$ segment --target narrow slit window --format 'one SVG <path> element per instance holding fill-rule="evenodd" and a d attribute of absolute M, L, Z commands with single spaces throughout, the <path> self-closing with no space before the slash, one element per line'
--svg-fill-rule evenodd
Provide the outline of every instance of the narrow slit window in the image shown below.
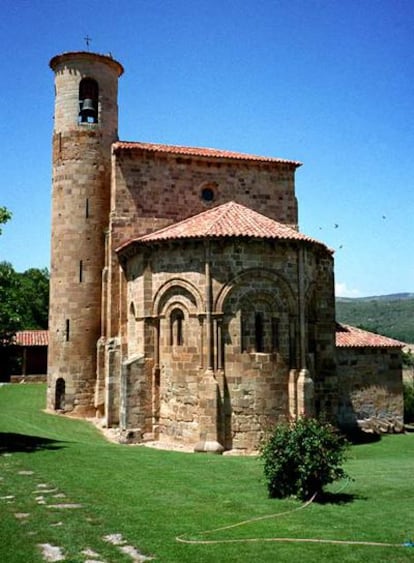
<path fill-rule="evenodd" d="M 308 327 L 308 349 L 309 353 L 315 353 L 316 351 L 316 326 L 315 322 L 309 322 Z"/>
<path fill-rule="evenodd" d="M 180 316 L 176 319 L 176 341 L 177 345 L 181 346 L 183 343 L 183 318 L 184 317 Z"/>
<path fill-rule="evenodd" d="M 175 309 L 171 314 L 170 321 L 170 346 L 182 346 L 184 342 L 183 326 L 184 316 L 183 312 L 179 309 Z"/>
<path fill-rule="evenodd" d="M 79 265 L 79 282 L 82 283 L 83 281 L 83 262 L 84 261 L 80 260 Z"/>
<path fill-rule="evenodd" d="M 137 351 L 137 347 L 136 324 L 136 320 L 135 307 L 133 301 L 130 303 L 127 329 L 128 333 L 128 349 L 131 353 L 135 353 Z"/>
<path fill-rule="evenodd" d="M 88 218 L 89 218 L 89 200 L 90 199 L 86 198 L 85 205 L 85 217 Z"/>
<path fill-rule="evenodd" d="M 65 339 L 67 343 L 70 339 L 70 320 L 68 319 L 66 319 L 65 328 Z"/>
<path fill-rule="evenodd" d="M 296 364 L 296 334 L 295 323 L 291 320 L 289 331 L 289 358 L 290 368 L 294 368 Z"/>
<path fill-rule="evenodd" d="M 272 352 L 276 352 L 279 351 L 280 342 L 279 341 L 279 319 L 277 318 L 272 318 L 271 330 L 272 332 Z"/>
<path fill-rule="evenodd" d="M 259 312 L 256 312 L 255 317 L 255 351 L 259 353 L 264 352 L 264 322 L 263 313 Z"/>

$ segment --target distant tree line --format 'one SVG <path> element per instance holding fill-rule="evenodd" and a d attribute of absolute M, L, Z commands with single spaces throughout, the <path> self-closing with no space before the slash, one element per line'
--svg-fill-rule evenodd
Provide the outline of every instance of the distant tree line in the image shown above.
<path fill-rule="evenodd" d="M 414 298 L 395 299 L 384 296 L 380 299 L 351 299 L 344 301 L 336 300 L 336 316 L 338 321 L 343 323 L 352 325 L 408 343 L 414 343 Z"/>

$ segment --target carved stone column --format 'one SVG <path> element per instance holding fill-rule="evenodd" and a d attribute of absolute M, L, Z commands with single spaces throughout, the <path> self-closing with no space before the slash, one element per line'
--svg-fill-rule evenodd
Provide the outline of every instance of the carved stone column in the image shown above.
<path fill-rule="evenodd" d="M 302 369 L 299 374 L 297 381 L 297 417 L 305 416 L 306 417 L 315 417 L 314 390 L 314 383 L 307 369 Z"/>
<path fill-rule="evenodd" d="M 292 421 L 297 419 L 298 404 L 297 406 L 297 384 L 298 372 L 296 369 L 292 369 L 289 371 L 288 390 L 289 412 L 289 417 Z"/>
<path fill-rule="evenodd" d="M 207 367 L 198 386 L 199 402 L 199 418 L 200 440 L 194 448 L 194 451 L 208 453 L 222 453 L 224 450 L 223 446 L 218 442 L 218 412 L 219 390 L 218 383 L 214 375 L 214 345 L 213 328 L 212 305 L 212 290 L 210 264 L 210 248 L 209 241 L 205 241 L 205 291 L 206 313 L 206 363 Z"/>

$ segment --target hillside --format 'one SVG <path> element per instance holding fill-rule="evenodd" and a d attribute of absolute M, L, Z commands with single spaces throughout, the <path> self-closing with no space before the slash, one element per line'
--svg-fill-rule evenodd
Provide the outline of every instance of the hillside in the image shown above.
<path fill-rule="evenodd" d="M 350 324 L 356 326 L 400 340 L 404 342 L 414 343 L 414 293 L 397 294 L 360 298 L 336 298 L 336 315 L 337 321 L 346 324 Z"/>

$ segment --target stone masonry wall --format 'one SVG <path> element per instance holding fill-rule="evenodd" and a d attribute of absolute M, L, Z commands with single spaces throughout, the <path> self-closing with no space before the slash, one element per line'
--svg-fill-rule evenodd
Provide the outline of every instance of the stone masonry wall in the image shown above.
<path fill-rule="evenodd" d="M 294 188 L 294 174 L 296 167 L 293 163 L 248 161 L 232 158 L 204 157 L 190 157 L 146 150 L 118 149 L 115 154 L 116 193 L 114 193 L 113 210 L 116 217 L 127 222 L 129 217 L 134 223 L 137 218 L 142 220 L 141 225 L 135 225 L 135 236 L 144 232 L 150 232 L 168 223 L 175 222 L 205 210 L 206 208 L 234 200 L 296 229 L 298 224 L 297 205 Z M 210 187 L 215 195 L 213 201 L 207 202 L 202 199 L 201 192 L 204 187 Z"/>
<path fill-rule="evenodd" d="M 263 434 L 272 424 L 289 417 L 288 380 L 290 368 L 300 369 L 298 293 L 298 254 L 295 244 L 236 240 L 228 240 L 210 244 L 212 289 L 213 365 L 220 405 L 216 414 L 217 436 L 226 449 L 249 451 L 256 449 Z M 127 354 L 149 354 L 159 368 L 159 388 L 154 409 L 155 423 L 161 439 L 193 444 L 197 442 L 200 429 L 202 377 L 209 363 L 207 355 L 207 290 L 205 264 L 205 247 L 201 241 L 153 247 L 145 260 L 146 248 L 129 259 L 127 267 L 128 288 L 125 309 L 133 311 L 124 327 L 123 338 L 127 344 Z M 305 288 L 314 287 L 313 298 L 326 301 L 326 310 L 319 325 L 318 317 L 313 320 L 317 328 L 316 365 L 332 364 L 330 341 L 334 325 L 334 310 L 330 296 L 331 284 L 324 285 L 320 278 L 320 262 L 324 253 L 317 244 L 306 249 Z M 254 350 L 254 314 L 257 310 L 263 313 L 265 332 L 264 351 L 259 353 Z M 273 319 L 278 335 L 273 344 L 268 336 Z M 241 335 L 241 314 L 246 314 L 243 330 L 246 336 Z M 176 310 L 184 314 L 177 325 Z M 246 342 L 246 350 L 242 349 L 242 337 Z M 303 337 L 308 341 L 308 330 Z"/>
<path fill-rule="evenodd" d="M 344 426 L 353 426 L 357 420 L 361 420 L 372 417 L 397 419 L 402 421 L 403 417 L 402 373 L 400 349 L 395 348 L 351 348 L 339 347 L 337 351 L 337 367 L 339 394 L 339 423 Z"/>

